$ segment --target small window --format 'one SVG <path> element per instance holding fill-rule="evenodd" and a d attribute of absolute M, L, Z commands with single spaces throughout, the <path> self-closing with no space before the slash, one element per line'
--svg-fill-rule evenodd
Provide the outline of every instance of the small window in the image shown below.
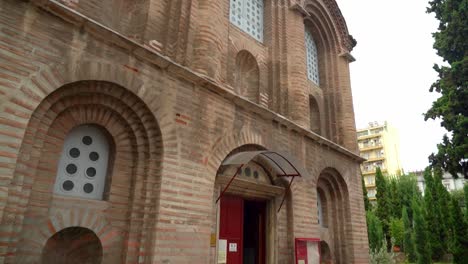
<path fill-rule="evenodd" d="M 231 23 L 238 27 L 243 31 L 247 33 L 259 41 L 263 42 L 263 0 L 230 0 L 230 19 Z"/>
<path fill-rule="evenodd" d="M 315 83 L 315 84 L 319 85 L 319 77 L 318 58 L 318 54 L 316 44 L 314 40 L 310 31 L 306 29 L 305 34 L 306 57 L 308 79 Z"/>
<path fill-rule="evenodd" d="M 75 128 L 68 134 L 65 140 L 57 171 L 57 175 L 53 191 L 57 194 L 80 197 L 85 198 L 102 200 L 106 179 L 109 155 L 109 144 L 107 138 L 99 128 L 91 125 L 84 125 Z"/>

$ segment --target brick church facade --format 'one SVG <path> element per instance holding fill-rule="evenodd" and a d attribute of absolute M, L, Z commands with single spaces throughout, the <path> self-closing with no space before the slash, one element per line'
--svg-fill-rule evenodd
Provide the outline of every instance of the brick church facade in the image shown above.
<path fill-rule="evenodd" d="M 301 240 L 317 245 L 321 263 L 368 263 L 368 246 L 358 152 L 349 73 L 350 54 L 355 42 L 348 32 L 344 18 L 334 0 L 55 0 L 0 0 L 0 263 L 211 263 L 246 264 L 303 263 L 300 254 Z M 242 164 L 228 162 L 235 155 L 246 161 Z M 285 166 L 297 169 L 297 174 L 285 173 Z M 309 251 L 309 263 L 317 263 Z"/>

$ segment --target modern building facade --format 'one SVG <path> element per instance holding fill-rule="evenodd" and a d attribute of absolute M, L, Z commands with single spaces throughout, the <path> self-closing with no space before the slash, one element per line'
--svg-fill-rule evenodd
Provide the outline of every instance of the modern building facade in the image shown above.
<path fill-rule="evenodd" d="M 370 200 L 375 200 L 376 191 L 375 176 L 376 167 L 379 167 L 384 175 L 401 175 L 402 169 L 400 160 L 399 137 L 397 129 L 386 122 L 384 124 L 380 124 L 377 122 L 370 122 L 368 127 L 357 130 L 358 145 L 359 147 L 361 157 L 367 160 L 361 164 L 361 170 Z"/>
<path fill-rule="evenodd" d="M 222 263 L 233 264 L 318 263 L 319 259 L 328 263 L 368 263 L 368 243 L 359 164 L 364 160 L 358 155 L 349 73 L 350 53 L 356 42 L 348 33 L 345 21 L 334 0 L 295 1 L 227 0 L 103 0 L 22 1 L 2 0 L 0 7 L 0 263 Z"/>
<path fill-rule="evenodd" d="M 460 174 L 458 178 L 452 177 L 454 176 L 447 172 L 444 172 L 442 176 L 442 183 L 445 188 L 450 192 L 459 190 L 463 190 L 465 184 L 467 184 L 468 182 L 464 177 Z M 415 175 L 417 178 L 417 184 L 419 189 L 424 196 L 425 188 L 426 190 L 426 185 L 424 177 L 424 171 L 416 171 L 414 172 L 408 173 L 411 175 Z"/>

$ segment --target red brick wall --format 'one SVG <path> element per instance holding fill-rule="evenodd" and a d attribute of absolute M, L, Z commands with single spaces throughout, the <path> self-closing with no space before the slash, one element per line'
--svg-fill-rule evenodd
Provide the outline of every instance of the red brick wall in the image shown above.
<path fill-rule="evenodd" d="M 23 2 L 5 0 L 0 5 L 0 178 L 1 235 L 0 262 L 13 263 L 36 263 L 48 238 L 61 229 L 78 225 L 92 230 L 103 242 L 103 263 L 134 262 L 173 263 L 207 263 L 213 252 L 210 242 L 214 219 L 213 198 L 216 173 L 222 161 L 232 150 L 246 144 L 256 144 L 272 150 L 287 152 L 295 156 L 308 173 L 295 181 L 287 205 L 277 216 L 277 263 L 293 263 L 293 237 L 320 237 L 316 219 L 316 191 L 318 178 L 326 168 L 334 168 L 334 176 L 348 189 L 342 220 L 336 225 L 347 225 L 340 233 L 345 239 L 347 263 L 367 263 L 367 238 L 359 170 L 359 157 L 293 123 L 308 127 L 308 94 L 310 89 L 299 76 L 305 65 L 290 67 L 286 36 L 303 30 L 298 29 L 286 34 L 285 30 L 274 26 L 266 31 L 265 44 L 246 41 L 249 37 L 230 28 L 227 18 L 227 1 L 214 5 L 209 1 L 199 0 L 200 10 L 185 6 L 190 12 L 190 28 L 171 40 L 177 43 L 161 41 L 169 60 L 58 6 L 43 1 Z M 53 195 L 53 186 L 57 163 L 64 137 L 72 127 L 85 123 L 98 124 L 107 130 L 115 143 L 115 158 L 111 173 L 109 200 L 95 201 Z M 257 59 L 260 75 L 260 92 L 269 95 L 259 104 L 270 107 L 270 111 L 236 96 L 228 81 L 229 61 L 234 59 L 233 50 L 247 50 Z M 335 113 L 338 123 L 326 125 L 331 134 L 352 150 L 353 115 Z M 343 77 L 332 77 L 345 83 L 342 94 L 334 99 L 324 99 L 326 121 L 335 109 L 329 102 L 344 103 L 340 111 L 349 110 L 352 105 L 347 68 L 340 66 Z M 300 26 L 299 13 L 286 7 L 268 6 L 268 12 L 284 15 L 274 15 L 274 25 L 282 25 L 281 17 L 289 16 L 294 25 Z M 209 18 L 219 22 L 201 31 L 202 19 Z M 208 75 L 214 82 L 173 62 L 175 61 Z M 146 36 L 161 34 L 146 26 Z M 188 21 L 183 20 L 170 24 L 184 27 Z M 293 117 L 292 121 L 272 111 Z M 346 211 L 352 222 L 346 222 Z M 299 45 L 292 49 L 301 53 Z M 335 126 L 344 127 L 333 131 Z"/>

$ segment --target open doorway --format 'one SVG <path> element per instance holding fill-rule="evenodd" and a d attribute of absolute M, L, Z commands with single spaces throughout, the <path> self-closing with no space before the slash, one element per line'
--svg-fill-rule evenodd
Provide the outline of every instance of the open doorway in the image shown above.
<path fill-rule="evenodd" d="M 243 252 L 243 264 L 265 264 L 265 201 L 254 201 L 244 200 L 244 209 Z"/>

